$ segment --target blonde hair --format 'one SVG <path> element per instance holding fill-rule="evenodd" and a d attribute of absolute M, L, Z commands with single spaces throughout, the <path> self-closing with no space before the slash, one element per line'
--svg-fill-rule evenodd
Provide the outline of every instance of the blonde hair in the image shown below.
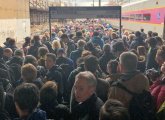
<path fill-rule="evenodd" d="M 61 46 L 60 41 L 56 40 L 55 39 L 52 43 L 52 47 L 53 49 L 57 48 L 61 48 Z"/>
<path fill-rule="evenodd" d="M 61 31 L 58 32 L 58 37 L 60 38 L 63 34 L 63 32 Z"/>

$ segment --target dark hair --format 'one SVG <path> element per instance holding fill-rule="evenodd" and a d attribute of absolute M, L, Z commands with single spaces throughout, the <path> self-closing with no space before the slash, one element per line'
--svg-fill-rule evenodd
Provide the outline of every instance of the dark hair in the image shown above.
<path fill-rule="evenodd" d="M 150 37 L 152 38 L 149 38 L 148 42 L 151 47 L 155 47 L 157 45 L 157 41 L 154 37 Z"/>
<path fill-rule="evenodd" d="M 53 105 L 55 101 L 56 103 L 57 99 L 57 93 L 58 95 L 57 91 L 57 87 L 56 83 L 52 81 L 49 81 L 45 83 L 42 87 L 40 91 L 40 103 L 43 104 L 50 104 L 48 105 L 52 104 Z"/>
<path fill-rule="evenodd" d="M 15 39 L 11 38 L 11 40 L 10 38 L 8 42 L 9 44 L 9 45 L 13 46 L 11 45 L 15 45 L 16 42 Z"/>
<path fill-rule="evenodd" d="M 67 34 L 62 34 L 61 39 L 65 39 L 65 38 L 69 39 Z"/>
<path fill-rule="evenodd" d="M 110 67 L 111 71 L 112 74 L 116 74 L 117 73 L 117 69 L 118 65 L 119 64 L 117 60 L 110 60 L 108 63 L 108 65 L 112 66 Z"/>
<path fill-rule="evenodd" d="M 92 55 L 89 55 L 85 57 L 84 60 L 85 69 L 88 71 L 93 72 L 91 73 L 95 73 L 98 67 L 99 62 L 98 61 L 97 57 L 96 57 Z"/>
<path fill-rule="evenodd" d="M 30 37 L 25 37 L 25 41 L 26 43 L 30 43 L 31 39 Z"/>
<path fill-rule="evenodd" d="M 77 32 L 76 33 L 77 38 L 78 37 L 82 37 L 82 33 L 83 32 L 79 31 Z"/>
<path fill-rule="evenodd" d="M 141 32 L 144 32 L 144 29 L 142 27 Z"/>
<path fill-rule="evenodd" d="M 99 32 L 95 31 L 93 34 L 93 36 L 99 36 Z"/>
<path fill-rule="evenodd" d="M 152 37 L 152 31 L 148 31 L 148 36 L 151 37 Z"/>
<path fill-rule="evenodd" d="M 27 55 L 24 60 L 24 65 L 30 63 L 36 67 L 37 67 L 38 63 L 37 64 L 37 59 L 35 57 L 31 55 Z"/>
<path fill-rule="evenodd" d="M 141 32 L 140 31 L 136 31 L 135 34 L 136 37 L 140 37 L 141 36 Z"/>
<path fill-rule="evenodd" d="M 113 44 L 112 48 L 113 52 L 121 52 L 125 51 L 125 47 L 123 42 L 121 41 L 117 41 L 117 42 Z"/>
<path fill-rule="evenodd" d="M 21 74 L 25 82 L 31 83 L 32 82 L 37 78 L 37 70 L 35 66 L 31 64 L 26 64 L 22 66 L 21 70 Z"/>
<path fill-rule="evenodd" d="M 103 50 L 104 52 L 109 54 L 111 51 L 110 44 L 105 44 L 103 48 Z"/>
<path fill-rule="evenodd" d="M 14 55 L 17 56 L 18 56 L 22 57 L 24 54 L 23 50 L 19 49 L 17 49 L 14 51 Z"/>
<path fill-rule="evenodd" d="M 165 61 L 165 45 L 164 45 L 160 48 L 159 48 L 156 55 L 159 56 Z"/>
<path fill-rule="evenodd" d="M 46 47 L 39 47 L 38 52 L 38 56 L 40 57 L 44 57 L 49 51 Z"/>
<path fill-rule="evenodd" d="M 33 38 L 34 42 L 38 42 L 40 40 L 40 36 L 38 35 L 37 35 L 33 36 Z"/>
<path fill-rule="evenodd" d="M 158 36 L 158 33 L 157 32 L 153 32 L 152 35 L 152 37 L 154 37 Z"/>
<path fill-rule="evenodd" d="M 21 110 L 28 110 L 29 113 L 33 113 L 31 112 L 37 107 L 39 100 L 39 89 L 33 84 L 29 83 L 25 83 L 21 85 L 16 88 L 14 92 L 14 102 L 18 105 Z"/>
<path fill-rule="evenodd" d="M 119 101 L 117 100 L 109 99 L 102 107 L 100 111 L 100 119 L 98 120 L 130 120 L 130 118 L 127 108 L 125 108 L 123 104 Z"/>
<path fill-rule="evenodd" d="M 163 46 L 163 41 L 161 37 L 157 36 L 155 38 L 157 41 L 157 43 L 161 43 Z"/>
<path fill-rule="evenodd" d="M 56 59 L 56 55 L 52 53 L 48 53 L 47 52 L 46 57 L 52 59 L 55 63 Z"/>

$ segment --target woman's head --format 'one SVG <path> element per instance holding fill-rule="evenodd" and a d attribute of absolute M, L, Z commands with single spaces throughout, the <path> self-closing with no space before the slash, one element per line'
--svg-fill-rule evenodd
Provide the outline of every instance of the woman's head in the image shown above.
<path fill-rule="evenodd" d="M 52 44 L 52 48 L 54 49 L 58 49 L 62 47 L 61 46 L 60 41 L 56 40 L 54 40 Z"/>

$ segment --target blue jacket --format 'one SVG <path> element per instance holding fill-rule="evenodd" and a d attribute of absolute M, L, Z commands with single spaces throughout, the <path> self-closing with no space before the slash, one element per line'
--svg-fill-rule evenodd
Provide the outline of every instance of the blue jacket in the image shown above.
<path fill-rule="evenodd" d="M 94 36 L 91 41 L 93 44 L 99 45 L 101 49 L 103 49 L 104 43 L 103 39 L 99 38 L 101 37 Z"/>

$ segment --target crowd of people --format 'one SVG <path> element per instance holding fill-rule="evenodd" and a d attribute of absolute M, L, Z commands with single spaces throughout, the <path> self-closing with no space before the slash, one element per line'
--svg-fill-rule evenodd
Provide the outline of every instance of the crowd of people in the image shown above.
<path fill-rule="evenodd" d="M 110 24 L 100 20 L 93 20 L 87 19 L 85 20 L 77 20 L 61 25 L 56 25 L 53 27 L 51 37 L 47 31 L 42 35 L 35 35 L 32 37 L 26 37 L 24 42 L 21 48 L 17 48 L 15 39 L 11 38 L 6 38 L 6 42 L 0 48 L 0 120 L 44 120 L 48 119 L 53 120 L 165 120 L 165 47 L 164 40 L 154 31 L 150 31 L 146 34 L 144 29 L 134 32 L 130 32 L 122 28 L 122 39 L 118 30 L 113 28 Z"/>

